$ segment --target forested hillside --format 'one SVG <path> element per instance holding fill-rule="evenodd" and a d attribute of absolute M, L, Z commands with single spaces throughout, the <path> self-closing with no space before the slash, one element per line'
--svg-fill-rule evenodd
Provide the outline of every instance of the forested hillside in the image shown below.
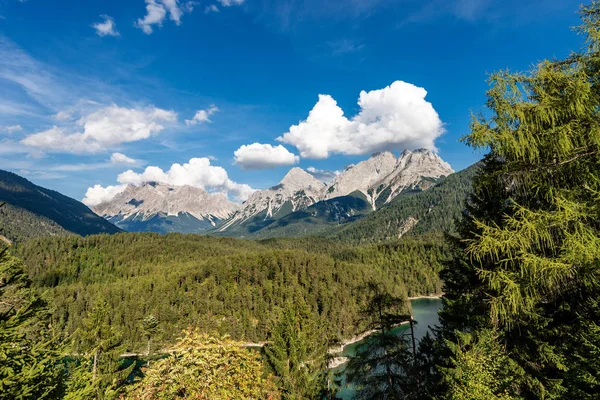
<path fill-rule="evenodd" d="M 403 193 L 387 205 L 357 221 L 337 227 L 322 234 L 333 240 L 339 240 L 346 243 L 378 243 L 392 240 L 396 240 L 405 235 L 417 235 L 427 233 L 439 234 L 455 231 L 454 222 L 461 214 L 465 207 L 465 200 L 471 192 L 472 180 L 478 169 L 478 163 L 464 170 L 448 176 L 428 190 L 410 193 Z"/>
<path fill-rule="evenodd" d="M 81 235 L 88 235 L 102 233 L 115 233 L 121 230 L 104 219 L 98 216 L 82 203 L 52 190 L 43 188 L 11 172 L 0 170 L 0 203 L 5 202 L 11 207 L 5 206 L 0 213 L 0 234 L 17 241 L 32 237 L 51 236 L 67 231 Z"/>
<path fill-rule="evenodd" d="M 19 242 L 38 235 L 47 236 L 66 235 L 70 233 L 52 220 L 28 211 L 22 208 L 16 207 L 10 204 L 5 203 L 0 208 L 0 234 L 12 241 Z"/>
<path fill-rule="evenodd" d="M 82 326 L 84 314 L 100 299 L 106 301 L 110 314 L 110 325 L 122 331 L 124 343 L 132 350 L 142 350 L 145 342 L 139 326 L 143 318 L 151 314 L 160 321 L 159 340 L 169 343 L 188 325 L 201 327 L 204 331 L 230 334 L 233 338 L 254 341 L 264 341 L 286 307 L 292 304 L 303 306 L 329 337 L 347 337 L 365 328 L 356 323 L 359 311 L 366 299 L 355 289 L 369 281 L 381 282 L 398 296 L 440 293 L 441 285 L 437 274 L 444 251 L 436 238 L 418 238 L 396 243 L 358 247 L 349 247 L 322 239 L 279 239 L 260 242 L 177 234 L 127 234 L 108 236 L 62 237 L 31 240 L 15 249 L 16 255 L 23 259 L 35 288 L 53 304 L 53 319 L 62 333 L 71 334 Z"/>

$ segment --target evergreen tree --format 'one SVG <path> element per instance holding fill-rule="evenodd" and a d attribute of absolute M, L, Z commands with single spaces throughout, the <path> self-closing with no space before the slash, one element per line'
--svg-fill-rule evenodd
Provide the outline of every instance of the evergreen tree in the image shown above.
<path fill-rule="evenodd" d="M 82 358 L 75 360 L 71 370 L 70 378 L 68 384 L 68 399 L 112 399 L 117 397 L 123 384 L 130 374 L 135 365 L 123 369 L 121 338 L 120 334 L 110 323 L 107 305 L 105 301 L 99 300 L 92 307 L 84 321 L 84 327 L 75 333 L 75 350 Z"/>
<path fill-rule="evenodd" d="M 146 356 L 149 357 L 151 353 L 151 344 L 153 336 L 158 332 L 159 320 L 153 315 L 147 315 L 142 319 L 141 326 L 145 336 L 146 336 L 147 342 Z"/>
<path fill-rule="evenodd" d="M 308 399 L 317 398 L 318 394 L 322 392 L 326 386 L 327 352 L 327 342 L 322 334 L 323 330 L 319 329 L 318 322 L 310 318 L 306 306 L 288 303 L 284 309 L 282 317 L 272 332 L 269 343 L 264 348 L 266 359 L 278 377 L 279 385 L 282 389 L 284 399 Z"/>
<path fill-rule="evenodd" d="M 63 370 L 57 348 L 48 329 L 48 315 L 45 302 L 30 289 L 30 282 L 23 270 L 21 262 L 8 254 L 8 249 L 0 249 L 0 399 L 15 400 L 24 399 L 50 399 L 59 398 L 62 392 Z"/>
<path fill-rule="evenodd" d="M 586 36 L 587 49 L 564 60 L 542 62 L 529 74 L 502 72 L 492 75 L 487 105 L 491 113 L 476 116 L 465 142 L 476 148 L 490 149 L 481 171 L 474 181 L 474 192 L 467 211 L 459 225 L 459 236 L 451 240 L 455 250 L 453 261 L 446 266 L 442 274 L 445 284 L 444 308 L 440 333 L 441 352 L 448 361 L 439 369 L 445 380 L 440 389 L 449 398 L 461 398 L 460 393 L 481 393 L 480 398 L 595 398 L 600 391 L 600 373 L 595 360 L 600 339 L 598 335 L 600 284 L 600 135 L 600 2 L 594 0 L 590 6 L 582 7 L 583 26 L 578 30 Z M 471 359 L 508 358 L 499 365 L 482 370 L 472 369 Z M 500 374 L 499 385 L 490 386 L 488 374 Z M 487 386 L 489 392 L 468 390 L 478 385 Z"/>
<path fill-rule="evenodd" d="M 356 388 L 356 399 L 410 399 L 415 398 L 418 391 L 418 384 L 412 371 L 415 364 L 415 357 L 411 347 L 411 342 L 403 335 L 399 335 L 392 330 L 399 324 L 408 322 L 413 325 L 412 317 L 406 313 L 406 300 L 392 295 L 381 284 L 371 283 L 361 289 L 367 292 L 368 302 L 362 314 L 370 320 L 370 328 L 376 331 L 365 339 L 364 344 L 358 347 L 354 356 L 350 358 L 345 370 L 347 375 L 347 381 Z"/>

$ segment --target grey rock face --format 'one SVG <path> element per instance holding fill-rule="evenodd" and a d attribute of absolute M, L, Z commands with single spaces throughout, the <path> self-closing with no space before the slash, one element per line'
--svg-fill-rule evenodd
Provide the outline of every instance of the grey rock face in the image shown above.
<path fill-rule="evenodd" d="M 188 186 L 172 186 L 162 183 L 151 182 L 136 186 L 130 185 L 111 200 L 93 207 L 93 211 L 106 218 L 119 216 L 122 220 L 134 215 L 139 219 L 146 220 L 160 214 L 168 216 L 176 216 L 187 213 L 201 221 L 208 220 L 212 223 L 213 219 L 223 220 L 228 218 L 238 210 L 239 206 L 229 200 L 225 194 L 220 193 L 210 194 L 204 189 Z"/>

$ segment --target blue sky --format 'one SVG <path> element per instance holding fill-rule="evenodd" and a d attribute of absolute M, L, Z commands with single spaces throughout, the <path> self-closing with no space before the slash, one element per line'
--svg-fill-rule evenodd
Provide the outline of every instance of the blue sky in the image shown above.
<path fill-rule="evenodd" d="M 154 179 L 228 192 L 231 198 L 242 199 L 252 190 L 275 185 L 292 165 L 332 172 L 367 158 L 373 151 L 423 147 L 433 148 L 458 171 L 482 157 L 457 141 L 468 132 L 470 112 L 484 106 L 487 74 L 499 69 L 526 70 L 539 59 L 560 58 L 581 47 L 581 39 L 569 28 L 578 24 L 578 0 L 347 0 L 205 0 L 192 1 L 170 0 L 0 0 L 0 167 L 20 174 L 37 183 L 81 200 L 87 193 L 96 202 L 111 196 L 121 185 Z"/>

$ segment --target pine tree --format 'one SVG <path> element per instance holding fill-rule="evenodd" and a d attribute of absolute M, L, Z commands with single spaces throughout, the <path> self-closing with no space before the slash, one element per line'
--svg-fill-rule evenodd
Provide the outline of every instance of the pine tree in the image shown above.
<path fill-rule="evenodd" d="M 153 336 L 158 332 L 159 320 L 153 315 L 147 315 L 142 319 L 141 324 L 142 329 L 147 340 L 146 356 L 149 357 L 151 353 L 151 345 Z"/>
<path fill-rule="evenodd" d="M 597 298 L 600 294 L 600 118 L 600 1 L 581 8 L 583 23 L 579 30 L 586 38 L 586 48 L 564 60 L 544 61 L 528 74 L 503 71 L 492 75 L 487 105 L 490 113 L 475 116 L 467 142 L 471 147 L 490 150 L 474 183 L 474 193 L 466 213 L 459 225 L 459 236 L 451 241 L 456 254 L 443 272 L 446 293 L 440 333 L 442 352 L 448 361 L 440 370 L 445 379 L 447 397 L 452 398 L 473 383 L 486 382 L 485 371 L 469 373 L 468 364 L 458 362 L 462 355 L 484 352 L 484 359 L 500 351 L 512 368 L 503 369 L 512 385 L 498 387 L 482 396 L 510 396 L 514 398 L 594 398 L 600 390 L 600 375 L 595 357 L 600 339 L 597 328 L 600 322 Z M 466 381 L 456 377 L 472 377 Z"/>

